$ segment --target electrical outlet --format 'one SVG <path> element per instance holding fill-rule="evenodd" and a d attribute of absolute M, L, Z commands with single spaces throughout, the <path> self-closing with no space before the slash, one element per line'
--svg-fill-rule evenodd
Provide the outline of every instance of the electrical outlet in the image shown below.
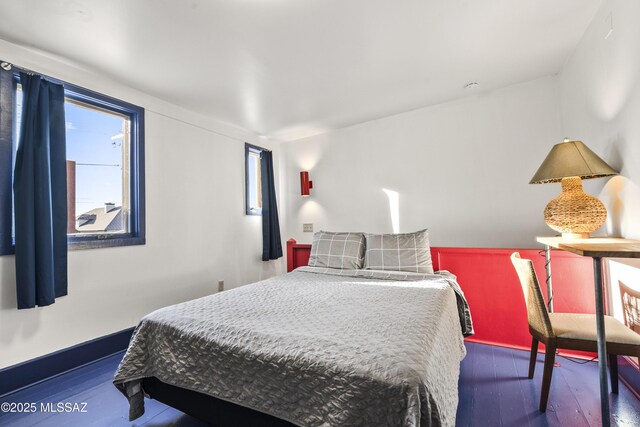
<path fill-rule="evenodd" d="M 224 280 L 219 280 L 218 283 L 218 292 L 220 292 L 224 291 Z"/>
<path fill-rule="evenodd" d="M 303 224 L 303 232 L 313 232 L 313 224 L 311 223 L 307 223 Z"/>

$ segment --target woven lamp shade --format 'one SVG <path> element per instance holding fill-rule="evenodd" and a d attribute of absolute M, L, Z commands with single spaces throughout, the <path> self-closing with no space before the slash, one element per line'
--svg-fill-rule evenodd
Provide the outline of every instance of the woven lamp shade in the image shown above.
<path fill-rule="evenodd" d="M 562 192 L 545 207 L 544 215 L 546 223 L 553 229 L 562 233 L 564 237 L 586 237 L 605 223 L 607 215 L 605 206 L 595 197 L 584 192 L 581 180 L 616 175 L 616 171 L 580 141 L 565 141 L 553 147 L 532 179 L 529 184 L 562 182 Z"/>

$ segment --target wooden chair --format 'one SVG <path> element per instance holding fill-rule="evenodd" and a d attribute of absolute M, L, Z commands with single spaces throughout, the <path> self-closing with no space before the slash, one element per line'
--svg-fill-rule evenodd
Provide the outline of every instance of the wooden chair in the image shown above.
<path fill-rule="evenodd" d="M 621 281 L 619 281 L 619 286 L 623 312 L 624 324 L 636 333 L 640 333 L 640 292 L 628 286 Z M 640 358 L 636 358 L 636 362 L 640 365 Z"/>
<path fill-rule="evenodd" d="M 537 359 L 538 343 L 542 342 L 546 347 L 540 404 L 539 409 L 543 413 L 546 409 L 554 364 L 556 349 L 564 349 L 597 352 L 596 318 L 594 314 L 549 313 L 542 295 L 535 271 L 531 260 L 520 258 L 519 252 L 514 252 L 511 256 L 511 260 L 519 277 L 523 291 L 527 308 L 529 330 L 532 336 L 532 342 L 528 378 L 533 378 Z M 640 334 L 636 333 L 611 316 L 605 316 L 605 323 L 606 341 L 611 381 L 611 388 L 613 393 L 618 393 L 617 355 L 640 356 Z"/>

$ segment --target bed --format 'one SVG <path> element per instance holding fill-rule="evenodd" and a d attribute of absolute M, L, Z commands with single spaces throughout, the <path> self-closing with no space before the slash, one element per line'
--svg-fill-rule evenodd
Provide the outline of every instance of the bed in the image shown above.
<path fill-rule="evenodd" d="M 129 347 L 115 375 L 114 384 L 129 400 L 131 421 L 144 414 L 144 394 L 159 400 L 215 425 L 316 426 L 454 426 L 458 398 L 457 386 L 460 363 L 466 353 L 462 338 L 473 333 L 468 307 L 454 276 L 447 272 L 431 274 L 310 267 L 306 266 L 277 277 L 158 310 L 143 318 L 134 333 Z"/>

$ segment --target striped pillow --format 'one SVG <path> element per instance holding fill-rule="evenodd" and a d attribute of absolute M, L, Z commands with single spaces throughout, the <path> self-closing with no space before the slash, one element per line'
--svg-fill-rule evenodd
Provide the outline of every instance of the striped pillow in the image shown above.
<path fill-rule="evenodd" d="M 433 274 L 433 269 L 431 257 L 428 233 L 427 229 L 413 233 L 401 234 L 366 234 L 366 247 L 364 269 L 394 271 L 405 271 L 429 274 Z"/>
<path fill-rule="evenodd" d="M 365 239 L 363 233 L 350 233 L 346 232 L 338 233 L 321 231 L 314 234 L 312 244 L 308 266 L 315 267 L 322 267 L 344 269 L 361 269 L 364 262 L 364 249 Z"/>

